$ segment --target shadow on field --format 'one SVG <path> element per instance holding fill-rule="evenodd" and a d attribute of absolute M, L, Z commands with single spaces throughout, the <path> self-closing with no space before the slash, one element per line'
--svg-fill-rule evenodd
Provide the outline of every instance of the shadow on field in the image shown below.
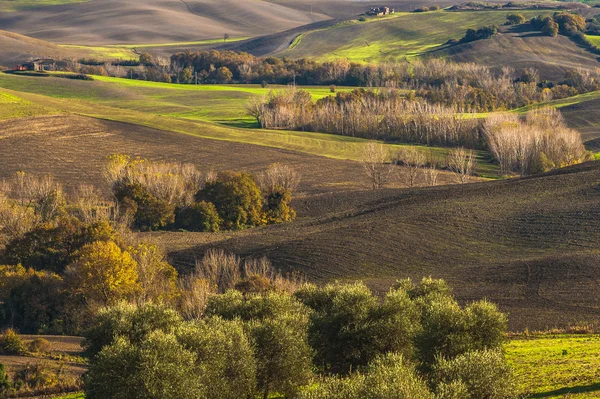
<path fill-rule="evenodd" d="M 588 393 L 598 391 L 600 391 L 600 383 L 595 383 L 590 385 L 577 386 L 573 387 L 567 387 L 551 391 L 536 394 L 528 397 L 528 398 L 533 399 L 540 399 L 548 397 L 552 397 L 560 395 L 564 395 L 584 393 Z"/>

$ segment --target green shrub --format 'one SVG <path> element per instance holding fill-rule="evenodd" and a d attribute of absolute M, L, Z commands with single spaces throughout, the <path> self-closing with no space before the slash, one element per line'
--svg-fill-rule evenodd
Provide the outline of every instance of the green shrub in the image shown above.
<path fill-rule="evenodd" d="M 113 343 L 103 348 L 91 364 L 85 379 L 85 399 L 115 399 L 119 398 L 136 399 L 190 399 L 207 398 L 199 376 L 200 370 L 196 362 L 196 355 L 182 346 L 173 334 L 167 334 L 161 331 L 154 331 L 147 335 L 145 339 L 135 344 L 122 337 L 117 337 Z"/>
<path fill-rule="evenodd" d="M 389 354 L 377 358 L 368 366 L 364 372 L 354 373 L 344 378 L 334 377 L 325 378 L 317 387 L 307 389 L 299 395 L 299 399 L 387 399 L 391 398 L 398 399 L 434 399 L 426 384 L 417 374 L 414 368 L 400 354 Z"/>
<path fill-rule="evenodd" d="M 11 329 L 7 329 L 0 337 L 0 355 L 20 355 L 26 353 L 26 348 L 23 342 L 15 330 Z"/>
<path fill-rule="evenodd" d="M 137 306 L 123 303 L 116 306 L 100 309 L 92 324 L 84 333 L 84 346 L 86 355 L 92 358 L 98 354 L 105 346 L 111 344 L 118 336 L 127 338 L 130 343 L 136 344 L 144 340 L 147 335 L 156 330 L 171 333 L 181 325 L 182 319 L 178 312 L 161 305 L 148 304 Z"/>
<path fill-rule="evenodd" d="M 183 324 L 176 332 L 177 339 L 186 349 L 197 355 L 197 361 L 201 368 L 201 373 L 198 377 L 206 389 L 207 397 L 213 399 L 234 399 L 252 397 L 255 392 L 256 384 L 256 364 L 251 343 L 245 332 L 243 323 L 239 321 L 228 321 L 217 318 L 210 318 L 204 321 L 195 321 Z"/>
<path fill-rule="evenodd" d="M 507 17 L 507 25 L 517 25 L 525 23 L 526 19 L 525 16 L 519 13 L 514 13 L 516 14 L 509 14 Z"/>
<path fill-rule="evenodd" d="M 408 356 L 412 355 L 412 340 L 419 327 L 419 315 L 417 307 L 403 290 L 391 290 L 381 303 L 363 283 L 354 284 L 332 284 L 322 287 L 308 286 L 298 291 L 296 295 L 303 303 L 312 309 L 309 335 L 311 344 L 316 352 L 316 364 L 324 366 L 325 371 L 341 374 L 347 373 L 371 362 L 376 356 L 390 352 L 400 352 Z"/>
<path fill-rule="evenodd" d="M 159 199 L 154 196 L 139 183 L 118 181 L 113 188 L 114 195 L 121 207 L 121 211 L 133 217 L 133 226 L 143 231 L 151 231 L 166 227 L 175 221 L 175 206 L 168 201 Z"/>
<path fill-rule="evenodd" d="M 438 358 L 433 370 L 433 382 L 437 387 L 438 396 L 445 399 L 458 397 L 466 399 L 507 399 L 517 397 L 517 388 L 514 383 L 512 371 L 507 364 L 502 352 L 498 350 L 486 350 L 466 353 L 450 360 Z"/>
<path fill-rule="evenodd" d="M 298 399 L 363 399 L 364 384 L 365 376 L 359 373 L 355 373 L 345 377 L 331 376 L 323 379 L 313 386 L 304 390 L 298 395 Z"/>
<path fill-rule="evenodd" d="M 177 227 L 190 231 L 209 232 L 218 232 L 223 221 L 220 216 L 214 204 L 209 202 L 202 201 L 194 204 L 179 211 L 175 222 Z"/>
<path fill-rule="evenodd" d="M 8 376 L 5 370 L 5 365 L 0 363 L 0 394 L 2 394 L 9 390 L 11 387 L 10 381 Z"/>
<path fill-rule="evenodd" d="M 296 299 L 287 294 L 271 292 L 261 295 L 251 295 L 245 296 L 240 292 L 231 290 L 224 294 L 211 297 L 208 302 L 206 310 L 206 316 L 219 316 L 230 320 L 240 319 L 247 322 L 247 327 L 255 346 L 255 356 L 257 363 L 257 376 L 259 389 L 266 395 L 270 392 L 281 392 L 290 395 L 294 394 L 299 386 L 307 382 L 311 374 L 312 362 L 312 351 L 308 341 L 308 309 Z"/>
<path fill-rule="evenodd" d="M 266 199 L 264 208 L 266 216 L 267 223 L 271 224 L 289 222 L 295 220 L 296 216 L 296 212 L 292 209 L 290 205 L 292 199 L 291 190 L 278 189 L 280 190 L 273 191 Z"/>
<path fill-rule="evenodd" d="M 224 172 L 219 174 L 215 181 L 207 183 L 204 188 L 196 194 L 196 201 L 200 202 L 204 201 L 213 203 L 223 221 L 223 227 L 226 229 L 236 230 L 265 224 L 262 208 L 262 195 L 255 179 L 251 174 L 244 172 Z"/>
<path fill-rule="evenodd" d="M 362 398 L 369 399 L 385 399 L 389 398 L 404 399 L 434 399 L 426 384 L 417 374 L 414 368 L 406 362 L 402 355 L 396 354 L 389 354 L 376 358 L 367 368 L 364 386 L 364 392 Z"/>

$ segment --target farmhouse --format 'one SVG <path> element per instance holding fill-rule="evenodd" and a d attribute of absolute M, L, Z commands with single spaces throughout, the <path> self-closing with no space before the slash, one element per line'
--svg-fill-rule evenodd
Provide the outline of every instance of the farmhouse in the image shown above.
<path fill-rule="evenodd" d="M 367 12 L 367 15 L 376 16 L 381 16 L 388 15 L 394 13 L 394 10 L 389 8 L 390 7 L 383 6 L 381 7 L 371 7 L 370 11 Z"/>
<path fill-rule="evenodd" d="M 56 70 L 56 64 L 54 60 L 50 59 L 38 59 L 22 64 L 16 67 L 15 70 L 20 71 L 51 71 Z"/>

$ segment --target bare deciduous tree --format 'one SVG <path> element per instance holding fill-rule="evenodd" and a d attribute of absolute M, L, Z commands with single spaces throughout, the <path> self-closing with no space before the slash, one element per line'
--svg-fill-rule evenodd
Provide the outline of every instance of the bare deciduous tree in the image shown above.
<path fill-rule="evenodd" d="M 198 278 L 204 279 L 219 292 L 224 292 L 235 287 L 235 284 L 241 279 L 241 262 L 240 258 L 233 254 L 229 254 L 222 250 L 210 249 L 205 254 L 201 261 L 196 262 L 196 267 L 195 272 Z"/>
<path fill-rule="evenodd" d="M 417 184 L 417 180 L 419 173 L 422 169 L 426 162 L 426 158 L 422 151 L 412 146 L 401 149 L 398 153 L 397 158 L 397 163 L 403 165 L 407 168 L 408 173 L 405 175 L 407 176 L 406 181 L 407 186 L 412 188 Z"/>
<path fill-rule="evenodd" d="M 299 184 L 300 180 L 299 174 L 296 171 L 292 166 L 279 163 L 273 163 L 265 171 L 257 176 L 257 179 L 262 191 L 267 195 L 279 189 L 283 189 L 290 190 L 291 192 L 295 191 Z"/>
<path fill-rule="evenodd" d="M 474 154 L 473 150 L 468 150 L 462 147 L 451 150 L 447 158 L 448 167 L 450 170 L 457 174 L 461 183 L 465 183 L 468 181 L 468 177 L 472 175 L 474 171 L 476 164 L 475 154 Z"/>
<path fill-rule="evenodd" d="M 362 147 L 361 159 L 360 161 L 367 176 L 372 189 L 381 189 L 388 183 L 392 168 L 389 159 L 389 152 L 384 145 L 375 142 L 371 142 Z"/>

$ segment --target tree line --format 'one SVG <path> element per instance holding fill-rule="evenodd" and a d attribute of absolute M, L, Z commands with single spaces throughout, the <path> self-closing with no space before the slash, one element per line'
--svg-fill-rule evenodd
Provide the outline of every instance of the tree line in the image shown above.
<path fill-rule="evenodd" d="M 416 95 L 425 98 L 431 102 L 455 107 L 464 111 L 484 112 L 517 108 L 537 102 L 562 98 L 599 89 L 599 71 L 572 70 L 568 73 L 573 76 L 580 74 L 593 77 L 592 81 L 580 84 L 572 79 L 553 81 L 541 80 L 538 72 L 530 68 L 518 71 L 508 67 L 493 68 L 472 63 L 456 63 L 434 58 L 378 64 L 361 64 L 342 59 L 322 63 L 306 59 L 297 60 L 271 57 L 259 58 L 246 53 L 213 50 L 202 52 L 187 52 L 175 54 L 169 59 L 143 54 L 144 60 L 140 67 L 126 68 L 111 65 L 103 66 L 76 67 L 76 71 L 93 73 L 137 79 L 185 84 L 252 83 L 266 86 L 270 84 L 321 85 L 336 85 L 366 87 L 390 87 L 415 91 Z M 488 35 L 488 28 L 473 32 L 473 37 L 466 35 L 465 40 Z"/>
<path fill-rule="evenodd" d="M 263 128 L 313 131 L 357 137 L 418 144 L 489 150 L 501 166 L 501 173 L 506 174 L 515 172 L 523 174 L 535 173 L 582 162 L 589 158 L 579 133 L 567 127 L 559 111 L 549 107 L 531 110 L 523 120 L 515 114 L 496 114 L 481 120 L 471 115 L 457 113 L 455 109 L 430 104 L 421 99 L 412 99 L 395 90 L 372 90 L 358 89 L 348 93 L 342 93 L 313 102 L 310 94 L 302 90 L 291 89 L 283 92 L 272 92 L 266 97 L 253 99 L 247 109 Z M 406 165 L 425 165 L 424 161 L 407 160 Z"/>
<path fill-rule="evenodd" d="M 86 352 L 90 359 L 90 369 L 85 378 L 86 398 L 161 398 L 267 398 L 276 393 L 287 398 L 312 399 L 339 397 L 349 398 L 441 398 L 503 399 L 516 397 L 519 393 L 502 351 L 507 318 L 491 302 L 479 301 L 460 307 L 453 297 L 449 288 L 442 280 L 426 278 L 416 285 L 410 280 L 400 280 L 382 297 L 377 297 L 362 283 L 334 283 L 323 286 L 303 285 L 291 292 L 273 290 L 257 293 L 243 293 L 235 289 L 209 296 L 201 316 L 190 319 L 165 306 L 153 304 L 131 305 L 123 304 L 101 309 L 85 335 Z"/>

